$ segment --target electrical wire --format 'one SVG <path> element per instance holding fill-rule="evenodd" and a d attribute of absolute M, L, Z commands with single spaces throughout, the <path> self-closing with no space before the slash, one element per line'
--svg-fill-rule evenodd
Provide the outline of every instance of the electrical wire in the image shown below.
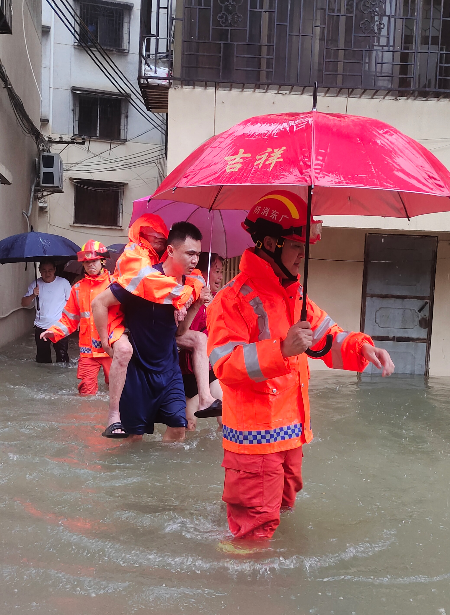
<path fill-rule="evenodd" d="M 44 151 L 49 151 L 49 147 L 45 138 L 39 130 L 34 124 L 27 112 L 21 99 L 15 91 L 8 76 L 5 67 L 0 60 L 0 80 L 4 85 L 14 113 L 18 123 L 23 132 L 33 138 L 39 150 Z"/>
<path fill-rule="evenodd" d="M 97 172 L 111 172 L 123 170 L 127 170 L 144 166 L 152 164 L 157 164 L 161 157 L 156 155 L 155 157 L 136 162 L 137 163 L 119 165 L 108 167 L 89 169 L 78 168 L 77 171 L 81 173 L 82 172 L 90 172 L 88 173 Z"/>
<path fill-rule="evenodd" d="M 34 71 L 31 61 L 29 53 L 26 35 L 25 29 L 24 16 L 24 6 L 25 0 L 22 0 L 22 7 L 21 11 L 22 15 L 22 25 L 25 47 L 25 48 L 29 64 L 31 71 L 37 90 L 38 91 L 40 100 L 42 101 L 42 96 Z"/>
<path fill-rule="evenodd" d="M 77 165 L 82 163 L 86 160 L 91 160 L 97 157 L 102 157 L 104 153 L 109 153 L 113 150 L 125 144 L 119 143 L 113 147 L 109 147 L 108 149 L 93 155 L 88 158 L 83 159 L 73 163 L 72 169 Z M 148 129 L 128 140 L 128 142 L 134 141 L 136 139 L 151 131 L 153 129 Z M 88 152 L 88 149 L 78 144 L 74 143 L 70 145 L 74 145 Z M 156 146 L 162 149 L 162 146 Z"/>
<path fill-rule="evenodd" d="M 52 0 L 46 0 L 52 9 L 72 35 L 103 74 L 117 90 L 128 98 L 129 98 L 129 104 L 147 121 L 157 130 L 162 134 L 164 134 L 164 132 L 158 124 L 138 106 L 132 98 L 130 98 L 130 93 L 125 90 L 120 84 L 109 72 L 89 47 L 82 42 L 76 31 L 70 21 L 65 14 Z"/>
<path fill-rule="evenodd" d="M 92 162 L 90 158 L 74 163 L 67 163 L 63 166 L 68 169 L 73 169 L 74 166 L 93 167 L 100 166 L 103 161 L 109 164 L 114 163 L 120 163 L 124 161 L 132 160 L 150 154 L 154 154 L 158 153 L 159 147 L 158 145 L 153 148 L 149 148 L 133 154 L 125 155 L 126 156 L 108 157 L 104 156 L 99 160 L 97 159 Z"/>
<path fill-rule="evenodd" d="M 87 26 L 83 21 L 75 9 L 71 6 L 67 0 L 60 0 L 63 6 L 65 7 L 80 29 L 80 35 L 82 30 L 83 32 L 90 42 L 89 46 L 94 46 L 113 70 L 115 75 L 119 75 L 121 79 L 137 96 L 138 100 L 141 100 L 142 95 L 140 91 L 129 79 L 126 75 L 114 61 L 97 39 L 94 36 Z M 161 121 L 161 127 L 163 127 L 163 122 L 157 117 L 157 121 Z"/>

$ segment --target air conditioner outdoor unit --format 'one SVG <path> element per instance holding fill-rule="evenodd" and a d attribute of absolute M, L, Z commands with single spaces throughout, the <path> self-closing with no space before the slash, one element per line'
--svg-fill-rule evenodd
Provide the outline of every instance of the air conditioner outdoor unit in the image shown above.
<path fill-rule="evenodd" d="M 56 153 L 41 153 L 40 156 L 39 179 L 41 188 L 51 192 L 63 192 L 63 164 L 60 155 Z"/>

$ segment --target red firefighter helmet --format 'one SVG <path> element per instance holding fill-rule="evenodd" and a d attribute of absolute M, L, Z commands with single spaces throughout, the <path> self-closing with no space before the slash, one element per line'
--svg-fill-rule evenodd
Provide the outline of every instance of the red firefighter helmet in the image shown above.
<path fill-rule="evenodd" d="M 77 259 L 79 262 L 83 262 L 109 258 L 109 253 L 107 248 L 101 243 L 94 240 L 90 240 L 83 245 L 81 250 L 77 254 Z"/>
<path fill-rule="evenodd" d="M 266 236 L 289 239 L 306 243 L 306 222 L 307 204 L 301 197 L 289 191 L 277 190 L 268 193 L 259 199 L 251 209 L 242 225 L 245 230 L 251 234 L 255 242 L 260 241 Z M 321 236 L 322 222 L 311 218 L 310 235 L 310 243 L 313 244 L 320 240 Z"/>

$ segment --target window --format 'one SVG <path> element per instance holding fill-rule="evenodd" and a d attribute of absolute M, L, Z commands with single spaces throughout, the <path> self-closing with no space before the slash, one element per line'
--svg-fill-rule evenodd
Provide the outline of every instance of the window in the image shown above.
<path fill-rule="evenodd" d="M 103 47 L 118 51 L 128 51 L 129 45 L 129 35 L 130 13 L 132 6 L 121 2 L 105 2 L 98 0 L 93 0 L 87 1 L 81 0 L 79 8 L 79 13 L 81 21 L 85 24 L 86 28 L 81 26 L 79 30 L 80 43 L 88 45 L 93 45 L 92 39 Z"/>
<path fill-rule="evenodd" d="M 80 92 L 74 91 L 74 134 L 79 136 L 92 137 L 109 141 L 114 140 L 126 140 L 126 111 L 127 101 L 124 97 L 118 96 L 108 96 L 103 94 Z"/>
<path fill-rule="evenodd" d="M 84 180 L 74 180 L 75 186 L 74 224 L 79 224 L 97 226 L 121 226 L 121 219 L 124 184 L 112 182 L 107 182 Z"/>
<path fill-rule="evenodd" d="M 8 34 L 12 34 L 12 0 L 0 0 L 0 34 L 4 33 Z"/>
<path fill-rule="evenodd" d="M 183 43 L 180 56 L 173 61 L 182 70 L 174 75 L 189 84 L 197 81 L 241 84 L 311 86 L 317 80 L 320 87 L 382 90 L 398 92 L 443 93 L 450 97 L 450 0 L 183 0 Z"/>

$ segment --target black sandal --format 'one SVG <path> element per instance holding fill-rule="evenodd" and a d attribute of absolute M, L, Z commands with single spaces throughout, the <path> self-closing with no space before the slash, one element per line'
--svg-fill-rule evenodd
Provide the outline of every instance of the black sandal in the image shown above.
<path fill-rule="evenodd" d="M 125 433 L 125 431 L 121 423 L 122 422 L 116 422 L 110 425 L 109 425 L 101 435 L 104 437 L 109 438 L 125 438 L 129 437 L 129 433 Z M 119 430 L 118 429 L 124 430 L 121 432 L 115 433 L 115 430 Z"/>
<path fill-rule="evenodd" d="M 202 418 L 217 417 L 222 415 L 222 401 L 217 399 L 207 408 L 194 412 L 194 416 L 198 418 Z"/>

